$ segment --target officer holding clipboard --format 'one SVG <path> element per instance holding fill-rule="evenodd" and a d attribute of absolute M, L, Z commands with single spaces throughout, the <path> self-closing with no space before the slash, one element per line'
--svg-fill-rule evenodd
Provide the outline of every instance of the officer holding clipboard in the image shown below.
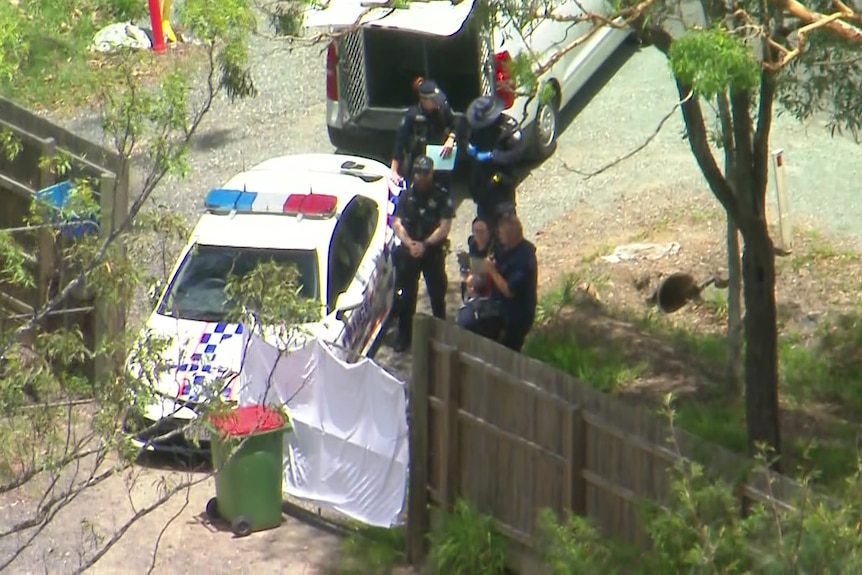
<path fill-rule="evenodd" d="M 457 122 L 445 95 L 433 80 L 418 78 L 414 84 L 419 96 L 419 102 L 407 110 L 397 133 L 396 140 L 391 162 L 391 176 L 394 181 L 400 183 L 405 177 L 409 179 L 412 175 L 411 168 L 415 159 L 428 154 L 428 147 L 439 147 L 439 151 L 431 158 L 440 165 L 438 169 L 456 152 Z"/>

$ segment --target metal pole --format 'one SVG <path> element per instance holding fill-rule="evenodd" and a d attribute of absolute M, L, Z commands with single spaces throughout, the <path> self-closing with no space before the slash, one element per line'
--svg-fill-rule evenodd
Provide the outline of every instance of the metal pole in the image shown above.
<path fill-rule="evenodd" d="M 160 2 L 159 0 L 148 0 L 153 39 L 152 44 L 152 50 L 157 53 L 164 53 L 166 50 L 163 27 Z"/>

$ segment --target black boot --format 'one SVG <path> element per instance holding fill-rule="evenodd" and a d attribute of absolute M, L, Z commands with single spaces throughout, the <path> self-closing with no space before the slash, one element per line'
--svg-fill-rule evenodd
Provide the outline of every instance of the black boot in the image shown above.
<path fill-rule="evenodd" d="M 402 353 L 406 351 L 410 348 L 411 344 L 411 338 L 409 332 L 399 328 L 397 332 L 395 341 L 393 345 L 393 350 L 397 353 Z"/>
<path fill-rule="evenodd" d="M 402 315 L 399 319 L 395 341 L 393 345 L 393 350 L 397 353 L 401 353 L 409 349 L 411 344 L 412 328 L 412 316 L 406 316 Z"/>

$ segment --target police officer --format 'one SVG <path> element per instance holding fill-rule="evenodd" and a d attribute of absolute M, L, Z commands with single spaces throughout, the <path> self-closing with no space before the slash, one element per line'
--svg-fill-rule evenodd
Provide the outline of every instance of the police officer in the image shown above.
<path fill-rule="evenodd" d="M 535 246 L 524 238 L 522 224 L 515 215 L 501 218 L 498 227 L 500 245 L 493 255 L 484 261 L 484 271 L 488 276 L 492 284 L 490 300 L 497 304 L 500 314 L 497 341 L 512 350 L 520 352 L 526 337 L 534 324 L 537 304 L 537 284 L 538 270 Z"/>
<path fill-rule="evenodd" d="M 402 176 L 409 176 L 409 170 L 414 159 L 426 154 L 426 145 L 443 145 L 442 156 L 447 157 L 453 152 L 457 135 L 457 125 L 455 117 L 445 95 L 433 80 L 418 78 L 416 84 L 420 102 L 408 109 L 398 130 L 391 162 L 392 179 L 396 181 L 401 181 Z"/>
<path fill-rule="evenodd" d="M 454 215 L 454 204 L 447 189 L 434 182 L 433 160 L 426 156 L 419 156 L 413 164 L 413 185 L 399 195 L 393 221 L 393 228 L 401 243 L 394 252 L 394 260 L 396 271 L 396 286 L 398 301 L 396 307 L 398 330 L 394 349 L 397 353 L 406 350 L 411 343 L 412 319 L 416 310 L 419 275 L 424 275 L 433 315 L 441 319 L 445 318 L 445 299 L 447 284 L 444 243 L 446 242 Z"/>
<path fill-rule="evenodd" d="M 466 115 L 470 129 L 469 142 L 467 153 L 473 160 L 470 182 L 470 193 L 477 206 L 477 215 L 489 221 L 493 227 L 502 212 L 514 212 L 515 202 L 515 166 L 524 156 L 525 144 L 517 121 L 503 113 L 503 102 L 493 96 L 482 96 L 473 101 L 468 108 Z"/>

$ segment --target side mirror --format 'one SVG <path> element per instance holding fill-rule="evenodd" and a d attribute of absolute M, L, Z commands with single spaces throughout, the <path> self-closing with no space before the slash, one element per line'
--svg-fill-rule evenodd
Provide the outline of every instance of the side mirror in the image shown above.
<path fill-rule="evenodd" d="M 343 314 L 358 308 L 363 304 L 364 298 L 362 294 L 356 291 L 346 291 L 339 295 L 335 303 L 336 318 L 342 321 Z"/>

